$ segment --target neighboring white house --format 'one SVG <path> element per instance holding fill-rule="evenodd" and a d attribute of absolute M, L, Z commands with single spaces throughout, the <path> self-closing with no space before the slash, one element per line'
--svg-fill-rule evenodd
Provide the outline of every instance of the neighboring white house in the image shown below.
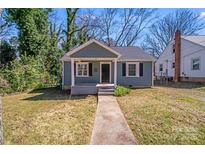
<path fill-rule="evenodd" d="M 171 79 L 175 79 L 176 75 L 176 72 L 177 68 L 179 73 L 178 76 L 179 80 L 183 81 L 204 82 L 205 82 L 205 36 L 180 36 L 180 31 L 179 34 L 179 39 L 176 38 L 171 41 L 155 63 L 155 75 L 158 79 L 161 77 L 166 77 Z M 175 60 L 176 58 L 177 60 L 176 55 L 179 51 L 179 61 Z M 177 61 L 179 65 L 179 67 L 176 67 Z M 176 41 L 179 40 L 179 42 Z"/>

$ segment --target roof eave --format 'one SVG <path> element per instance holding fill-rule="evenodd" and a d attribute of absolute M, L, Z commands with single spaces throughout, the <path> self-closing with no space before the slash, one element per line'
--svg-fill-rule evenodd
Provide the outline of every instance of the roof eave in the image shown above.
<path fill-rule="evenodd" d="M 104 48 L 116 55 L 117 55 L 117 59 L 118 58 L 122 55 L 118 53 L 118 52 L 107 46 L 94 39 L 91 39 L 91 40 L 74 49 L 73 50 L 66 53 L 66 56 L 70 56 L 75 53 L 79 51 L 92 43 L 95 43 Z"/>

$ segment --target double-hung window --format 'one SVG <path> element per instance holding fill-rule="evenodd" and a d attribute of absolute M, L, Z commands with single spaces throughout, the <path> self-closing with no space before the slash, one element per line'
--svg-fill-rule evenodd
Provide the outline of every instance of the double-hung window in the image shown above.
<path fill-rule="evenodd" d="M 75 76 L 80 77 L 88 77 L 88 63 L 84 62 L 79 62 L 81 63 L 76 63 L 76 67 L 77 65 L 76 70 L 77 75 Z"/>
<path fill-rule="evenodd" d="M 159 64 L 159 71 L 162 72 L 163 70 L 163 64 Z"/>
<path fill-rule="evenodd" d="M 125 70 L 127 70 L 126 74 L 128 74 L 125 76 L 132 77 L 138 77 L 139 75 L 139 63 L 137 62 L 130 62 L 128 63 L 127 64 L 127 69 Z"/>
<path fill-rule="evenodd" d="M 172 53 L 175 53 L 175 44 L 173 44 L 173 48 Z"/>
<path fill-rule="evenodd" d="M 172 68 L 175 68 L 175 62 L 172 63 Z"/>
<path fill-rule="evenodd" d="M 200 58 L 199 57 L 197 58 L 193 58 L 192 60 L 192 64 L 191 67 L 192 65 L 192 70 L 199 70 L 200 68 Z"/>

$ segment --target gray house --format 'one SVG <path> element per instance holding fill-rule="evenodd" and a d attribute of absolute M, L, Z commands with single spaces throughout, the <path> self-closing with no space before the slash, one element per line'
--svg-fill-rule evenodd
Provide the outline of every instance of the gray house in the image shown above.
<path fill-rule="evenodd" d="M 61 59 L 63 66 L 62 79 L 62 83 L 63 89 L 70 89 L 72 94 L 96 94 L 99 92 L 103 92 L 108 93 L 118 85 L 128 86 L 135 87 L 151 87 L 153 84 L 153 63 L 155 60 L 154 58 L 146 53 L 138 47 L 109 47 L 102 43 L 93 39 L 89 41 L 78 47 L 73 49 L 64 55 Z"/>

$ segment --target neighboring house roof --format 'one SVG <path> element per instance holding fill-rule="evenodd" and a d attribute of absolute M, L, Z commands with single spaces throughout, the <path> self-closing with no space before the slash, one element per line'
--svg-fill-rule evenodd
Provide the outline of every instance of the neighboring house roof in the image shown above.
<path fill-rule="evenodd" d="M 200 35 L 198 36 L 180 36 L 184 39 L 200 45 L 205 47 L 205 35 Z"/>
<path fill-rule="evenodd" d="M 182 37 L 181 35 L 181 39 L 183 39 L 193 43 L 199 45 L 203 47 L 205 47 L 205 35 L 194 35 L 196 36 L 192 35 L 188 36 L 183 35 Z M 159 59 L 164 53 L 165 50 L 166 52 L 167 47 L 172 43 L 173 43 L 174 39 L 174 37 L 169 43 L 168 45 L 164 50 L 157 59 Z"/>
<path fill-rule="evenodd" d="M 79 51 L 85 47 L 92 43 L 95 43 L 103 47 L 109 51 L 117 55 L 120 61 L 155 61 L 156 59 L 152 56 L 145 52 L 139 47 L 129 46 L 131 47 L 109 47 L 99 41 L 93 39 L 78 47 L 76 47 L 71 50 L 64 55 L 61 59 L 63 61 L 71 60 L 70 59 L 70 55 L 71 55 Z"/>

